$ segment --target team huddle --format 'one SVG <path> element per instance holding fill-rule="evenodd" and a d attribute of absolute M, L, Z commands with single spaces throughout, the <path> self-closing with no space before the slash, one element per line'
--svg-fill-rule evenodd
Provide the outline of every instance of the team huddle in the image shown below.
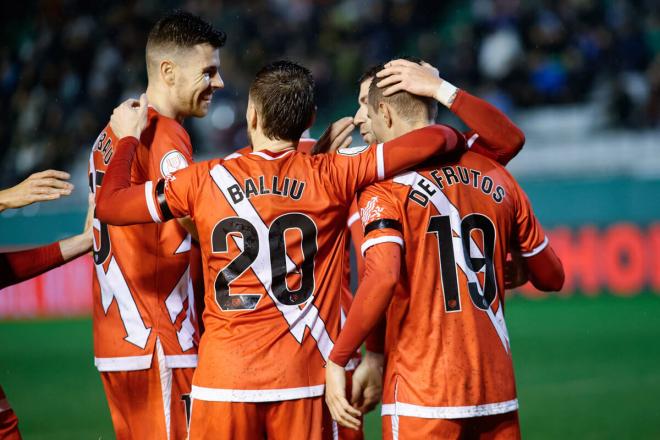
<path fill-rule="evenodd" d="M 227 36 L 193 14 L 177 11 L 159 20 L 151 30 L 146 47 L 148 86 L 141 98 L 121 103 L 95 142 L 89 159 L 89 183 L 96 202 L 94 217 L 94 361 L 101 375 L 117 439 L 363 439 L 362 416 L 382 400 L 383 439 L 439 438 L 520 439 L 513 364 L 504 314 L 505 290 L 529 281 L 540 290 L 560 290 L 564 273 L 522 189 L 504 167 L 522 149 L 524 135 L 505 115 L 484 101 L 444 81 L 433 67 L 416 59 L 393 60 L 368 70 L 359 80 L 358 112 L 333 124 L 318 141 L 301 138 L 315 119 L 314 81 L 308 69 L 293 62 L 279 60 L 260 69 L 250 87 L 246 116 L 249 146 L 223 158 L 194 163 L 190 138 L 181 124 L 185 118 L 206 116 L 214 92 L 224 86 L 220 73 L 220 54 Z M 471 128 L 467 133 L 435 122 L 439 102 Z M 351 148 L 353 128 L 358 128 L 366 146 Z M 357 251 L 357 273 L 350 273 L 350 243 Z M 355 298 L 349 290 L 351 276 L 359 281 Z"/>

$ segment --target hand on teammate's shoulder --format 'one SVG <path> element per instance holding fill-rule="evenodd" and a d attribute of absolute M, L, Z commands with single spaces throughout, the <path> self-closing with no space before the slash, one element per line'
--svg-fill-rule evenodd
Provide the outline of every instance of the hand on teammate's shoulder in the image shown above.
<path fill-rule="evenodd" d="M 148 103 L 146 94 L 142 94 L 139 100 L 129 99 L 125 101 L 115 108 L 110 119 L 110 126 L 113 132 L 119 139 L 130 136 L 139 138 L 147 123 Z"/>

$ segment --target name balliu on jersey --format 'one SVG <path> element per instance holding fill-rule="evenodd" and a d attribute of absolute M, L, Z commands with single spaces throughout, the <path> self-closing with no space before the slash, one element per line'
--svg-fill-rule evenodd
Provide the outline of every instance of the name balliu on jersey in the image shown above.
<path fill-rule="evenodd" d="M 343 271 L 340 302 L 341 308 L 341 326 L 343 326 L 351 306 L 353 299 L 353 294 L 350 287 L 351 279 L 350 248 L 350 242 L 353 241 L 358 250 L 362 240 L 361 227 L 356 229 L 361 232 L 358 235 L 352 232 L 351 227 L 355 222 L 359 221 L 359 215 L 356 197 L 351 204 L 347 215 L 346 228 L 347 228 L 346 249 L 344 254 Z M 296 151 L 300 153 L 308 154 L 312 154 L 312 149 L 316 143 L 316 139 L 306 138 L 302 138 L 299 142 Z M 361 360 L 361 352 L 358 350 L 346 366 L 346 371 L 351 371 L 355 369 Z M 235 158 L 252 153 L 252 146 L 247 146 L 231 154 L 227 158 Z M 353 277 L 358 278 L 358 274 L 354 272 Z M 351 152 L 350 148 L 345 152 Z"/>
<path fill-rule="evenodd" d="M 100 371 L 123 371 L 147 369 L 151 366 L 152 355 L 157 339 L 162 344 L 167 366 L 171 368 L 196 366 L 198 334 L 190 273 L 191 237 L 174 221 L 162 223 L 118 227 L 105 225 L 94 219 L 94 243 L 93 312 L 95 364 Z M 192 149 L 188 135 L 179 123 L 150 109 L 148 125 L 142 136 L 131 171 L 131 179 L 134 184 L 140 184 L 168 176 L 192 162 Z M 90 187 L 96 196 L 103 183 L 103 179 L 118 140 L 108 125 L 101 133 L 93 145 L 89 166 Z"/>
<path fill-rule="evenodd" d="M 466 152 L 457 162 L 441 166 L 420 168 L 369 187 L 361 194 L 359 203 L 366 236 L 361 251 L 383 242 L 393 242 L 402 245 L 405 262 L 387 314 L 386 350 L 387 360 L 384 383 L 383 414 L 433 418 L 462 418 L 510 412 L 518 408 L 509 339 L 504 318 L 504 265 L 509 249 L 516 248 L 527 257 L 539 252 L 547 245 L 547 240 L 522 190 L 506 170 L 494 161 L 472 152 Z"/>
<path fill-rule="evenodd" d="M 201 341 L 199 365 L 194 378 L 192 396 L 197 399 L 223 401 L 274 401 L 320 396 L 324 388 L 324 366 L 338 334 L 340 323 L 340 295 L 344 274 L 348 207 L 358 186 L 375 181 L 384 168 L 377 158 L 380 147 L 372 146 L 350 156 L 340 154 L 312 156 L 290 150 L 282 153 L 256 152 L 224 160 L 215 160 L 194 165 L 175 174 L 161 191 L 166 202 L 159 205 L 163 215 L 191 216 L 197 227 L 203 252 L 206 285 L 205 334 Z"/>

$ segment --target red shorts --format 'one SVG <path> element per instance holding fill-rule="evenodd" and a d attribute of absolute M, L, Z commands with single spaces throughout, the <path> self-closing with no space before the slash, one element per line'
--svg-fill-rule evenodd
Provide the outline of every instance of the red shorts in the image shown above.
<path fill-rule="evenodd" d="M 383 440 L 429 439 L 494 440 L 520 440 L 521 436 L 519 425 L 518 410 L 507 413 L 489 416 L 458 419 L 435 419 L 401 416 L 383 416 Z"/>
<path fill-rule="evenodd" d="M 0 439 L 5 440 L 20 440 L 21 438 L 18 428 L 18 420 L 6 397 L 2 388 L 0 386 Z"/>
<path fill-rule="evenodd" d="M 117 440 L 129 439 L 160 440 L 183 440 L 187 438 L 188 406 L 194 368 L 159 368 L 158 357 L 154 354 L 152 366 L 149 370 L 111 372 L 102 372 L 101 376 L 109 406 Z"/>
<path fill-rule="evenodd" d="M 190 425 L 190 440 L 222 439 L 243 440 L 261 440 L 265 438 L 272 440 L 289 440 L 294 439 L 317 440 L 330 440 L 334 438 L 333 429 L 333 423 L 322 396 L 318 397 L 284 401 L 251 403 L 252 402 L 222 402 L 193 399 L 192 404 L 192 413 Z"/>

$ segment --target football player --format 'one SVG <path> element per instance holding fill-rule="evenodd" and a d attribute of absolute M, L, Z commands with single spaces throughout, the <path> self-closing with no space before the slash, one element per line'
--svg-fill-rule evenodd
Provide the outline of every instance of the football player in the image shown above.
<path fill-rule="evenodd" d="M 387 310 L 386 363 L 383 404 L 383 433 L 385 439 L 440 438 L 519 438 L 517 404 L 509 341 L 504 318 L 504 269 L 506 257 L 511 249 L 523 255 L 533 285 L 542 290 L 559 290 L 563 282 L 563 270 L 522 190 L 499 163 L 469 150 L 450 163 L 430 162 L 367 188 L 360 196 L 361 219 L 365 229 L 365 273 L 344 328 L 328 362 L 326 400 L 334 419 L 343 425 L 358 428 L 359 414 L 344 397 L 344 365 L 353 350 L 362 342 Z M 368 114 L 377 141 L 386 141 L 430 125 L 432 112 L 429 99 L 415 96 L 402 89 L 387 96 L 382 83 L 369 85 Z M 457 90 L 444 91 L 450 100 L 456 100 Z"/>
<path fill-rule="evenodd" d="M 176 221 L 121 227 L 107 225 L 96 218 L 96 242 L 94 250 L 93 315 L 95 364 L 100 371 L 117 439 L 184 439 L 187 435 L 186 400 L 190 392 L 193 372 L 197 364 L 197 348 L 199 336 L 191 272 L 195 271 L 200 263 L 197 245 L 185 229 Z M 131 173 L 131 179 L 137 183 L 152 183 L 192 164 L 191 139 L 181 123 L 187 117 L 204 117 L 208 112 L 213 93 L 224 86 L 220 73 L 220 49 L 225 43 L 226 35 L 195 15 L 180 10 L 162 17 L 151 29 L 146 46 L 149 106 L 146 125 Z M 93 144 L 89 164 L 90 189 L 98 196 L 98 190 L 103 187 L 105 174 L 116 152 L 118 138 L 108 124 Z"/>

